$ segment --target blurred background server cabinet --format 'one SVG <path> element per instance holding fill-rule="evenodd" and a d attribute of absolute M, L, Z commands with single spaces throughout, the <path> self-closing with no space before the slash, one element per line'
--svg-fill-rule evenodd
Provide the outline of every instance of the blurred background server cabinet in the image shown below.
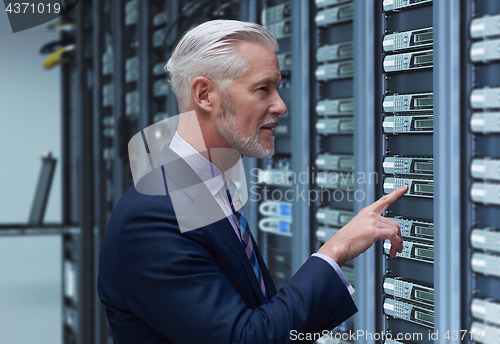
<path fill-rule="evenodd" d="M 464 43 L 465 78 L 464 87 L 465 127 L 466 137 L 463 166 L 468 197 L 465 197 L 464 212 L 467 216 L 464 225 L 464 240 L 467 244 L 466 262 L 469 272 L 467 276 L 467 295 L 465 303 L 468 307 L 464 311 L 468 328 L 472 333 L 472 341 L 483 343 L 493 340 L 485 337 L 488 333 L 492 335 L 500 331 L 498 307 L 500 299 L 500 276 L 498 266 L 500 256 L 497 248 L 500 223 L 500 192 L 498 159 L 500 155 L 500 105 L 497 97 L 500 84 L 500 58 L 498 51 L 500 3 L 493 1 L 474 1 L 466 14 L 467 22 L 463 31 Z"/>

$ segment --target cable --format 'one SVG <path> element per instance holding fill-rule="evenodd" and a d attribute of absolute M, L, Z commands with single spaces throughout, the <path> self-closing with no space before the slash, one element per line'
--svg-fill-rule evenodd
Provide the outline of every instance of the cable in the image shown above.
<path fill-rule="evenodd" d="M 74 42 L 73 41 L 72 39 L 63 39 L 61 40 L 57 40 L 49 42 L 43 45 L 40 49 L 40 54 L 48 54 L 52 53 L 58 48 L 66 46 Z"/>
<path fill-rule="evenodd" d="M 68 62 L 71 59 L 67 58 L 59 58 L 60 56 L 66 52 L 72 51 L 76 49 L 76 45 L 75 44 L 71 44 L 57 50 L 47 57 L 48 58 L 44 61 L 43 66 L 46 69 L 50 69 L 58 65 Z"/>
<path fill-rule="evenodd" d="M 55 23 L 48 26 L 49 31 L 50 30 L 67 31 L 71 31 L 75 30 L 76 26 L 76 24 L 74 23 Z"/>

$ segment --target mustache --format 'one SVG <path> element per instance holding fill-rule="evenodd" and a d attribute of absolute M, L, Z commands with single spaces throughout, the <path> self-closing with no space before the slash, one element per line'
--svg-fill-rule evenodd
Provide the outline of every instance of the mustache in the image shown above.
<path fill-rule="evenodd" d="M 269 124 L 277 124 L 279 123 L 279 119 L 280 118 L 277 117 L 273 118 L 263 123 L 260 123 L 262 124 L 258 127 L 262 127 Z"/>

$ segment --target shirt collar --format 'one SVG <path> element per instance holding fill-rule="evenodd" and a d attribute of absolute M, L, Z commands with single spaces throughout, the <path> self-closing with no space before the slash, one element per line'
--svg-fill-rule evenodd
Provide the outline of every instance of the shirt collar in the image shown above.
<path fill-rule="evenodd" d="M 226 178 L 221 171 L 187 142 L 176 132 L 175 133 L 169 146 L 169 148 L 183 159 L 193 170 L 200 178 L 212 194 L 214 196 L 219 192 L 224 185 Z"/>

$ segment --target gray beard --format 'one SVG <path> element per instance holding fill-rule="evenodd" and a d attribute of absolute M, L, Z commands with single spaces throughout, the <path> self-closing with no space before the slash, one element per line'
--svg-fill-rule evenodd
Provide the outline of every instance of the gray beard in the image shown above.
<path fill-rule="evenodd" d="M 274 142 L 275 138 L 274 135 L 269 138 L 272 143 L 272 148 L 268 149 L 263 148 L 259 141 L 259 129 L 250 136 L 246 138 L 241 134 L 239 132 L 237 128 L 236 118 L 234 108 L 228 101 L 222 100 L 221 105 L 222 111 L 217 118 L 217 127 L 219 132 L 230 145 L 234 149 L 238 151 L 242 156 L 254 158 L 267 158 L 273 156 L 275 151 L 274 146 Z"/>

